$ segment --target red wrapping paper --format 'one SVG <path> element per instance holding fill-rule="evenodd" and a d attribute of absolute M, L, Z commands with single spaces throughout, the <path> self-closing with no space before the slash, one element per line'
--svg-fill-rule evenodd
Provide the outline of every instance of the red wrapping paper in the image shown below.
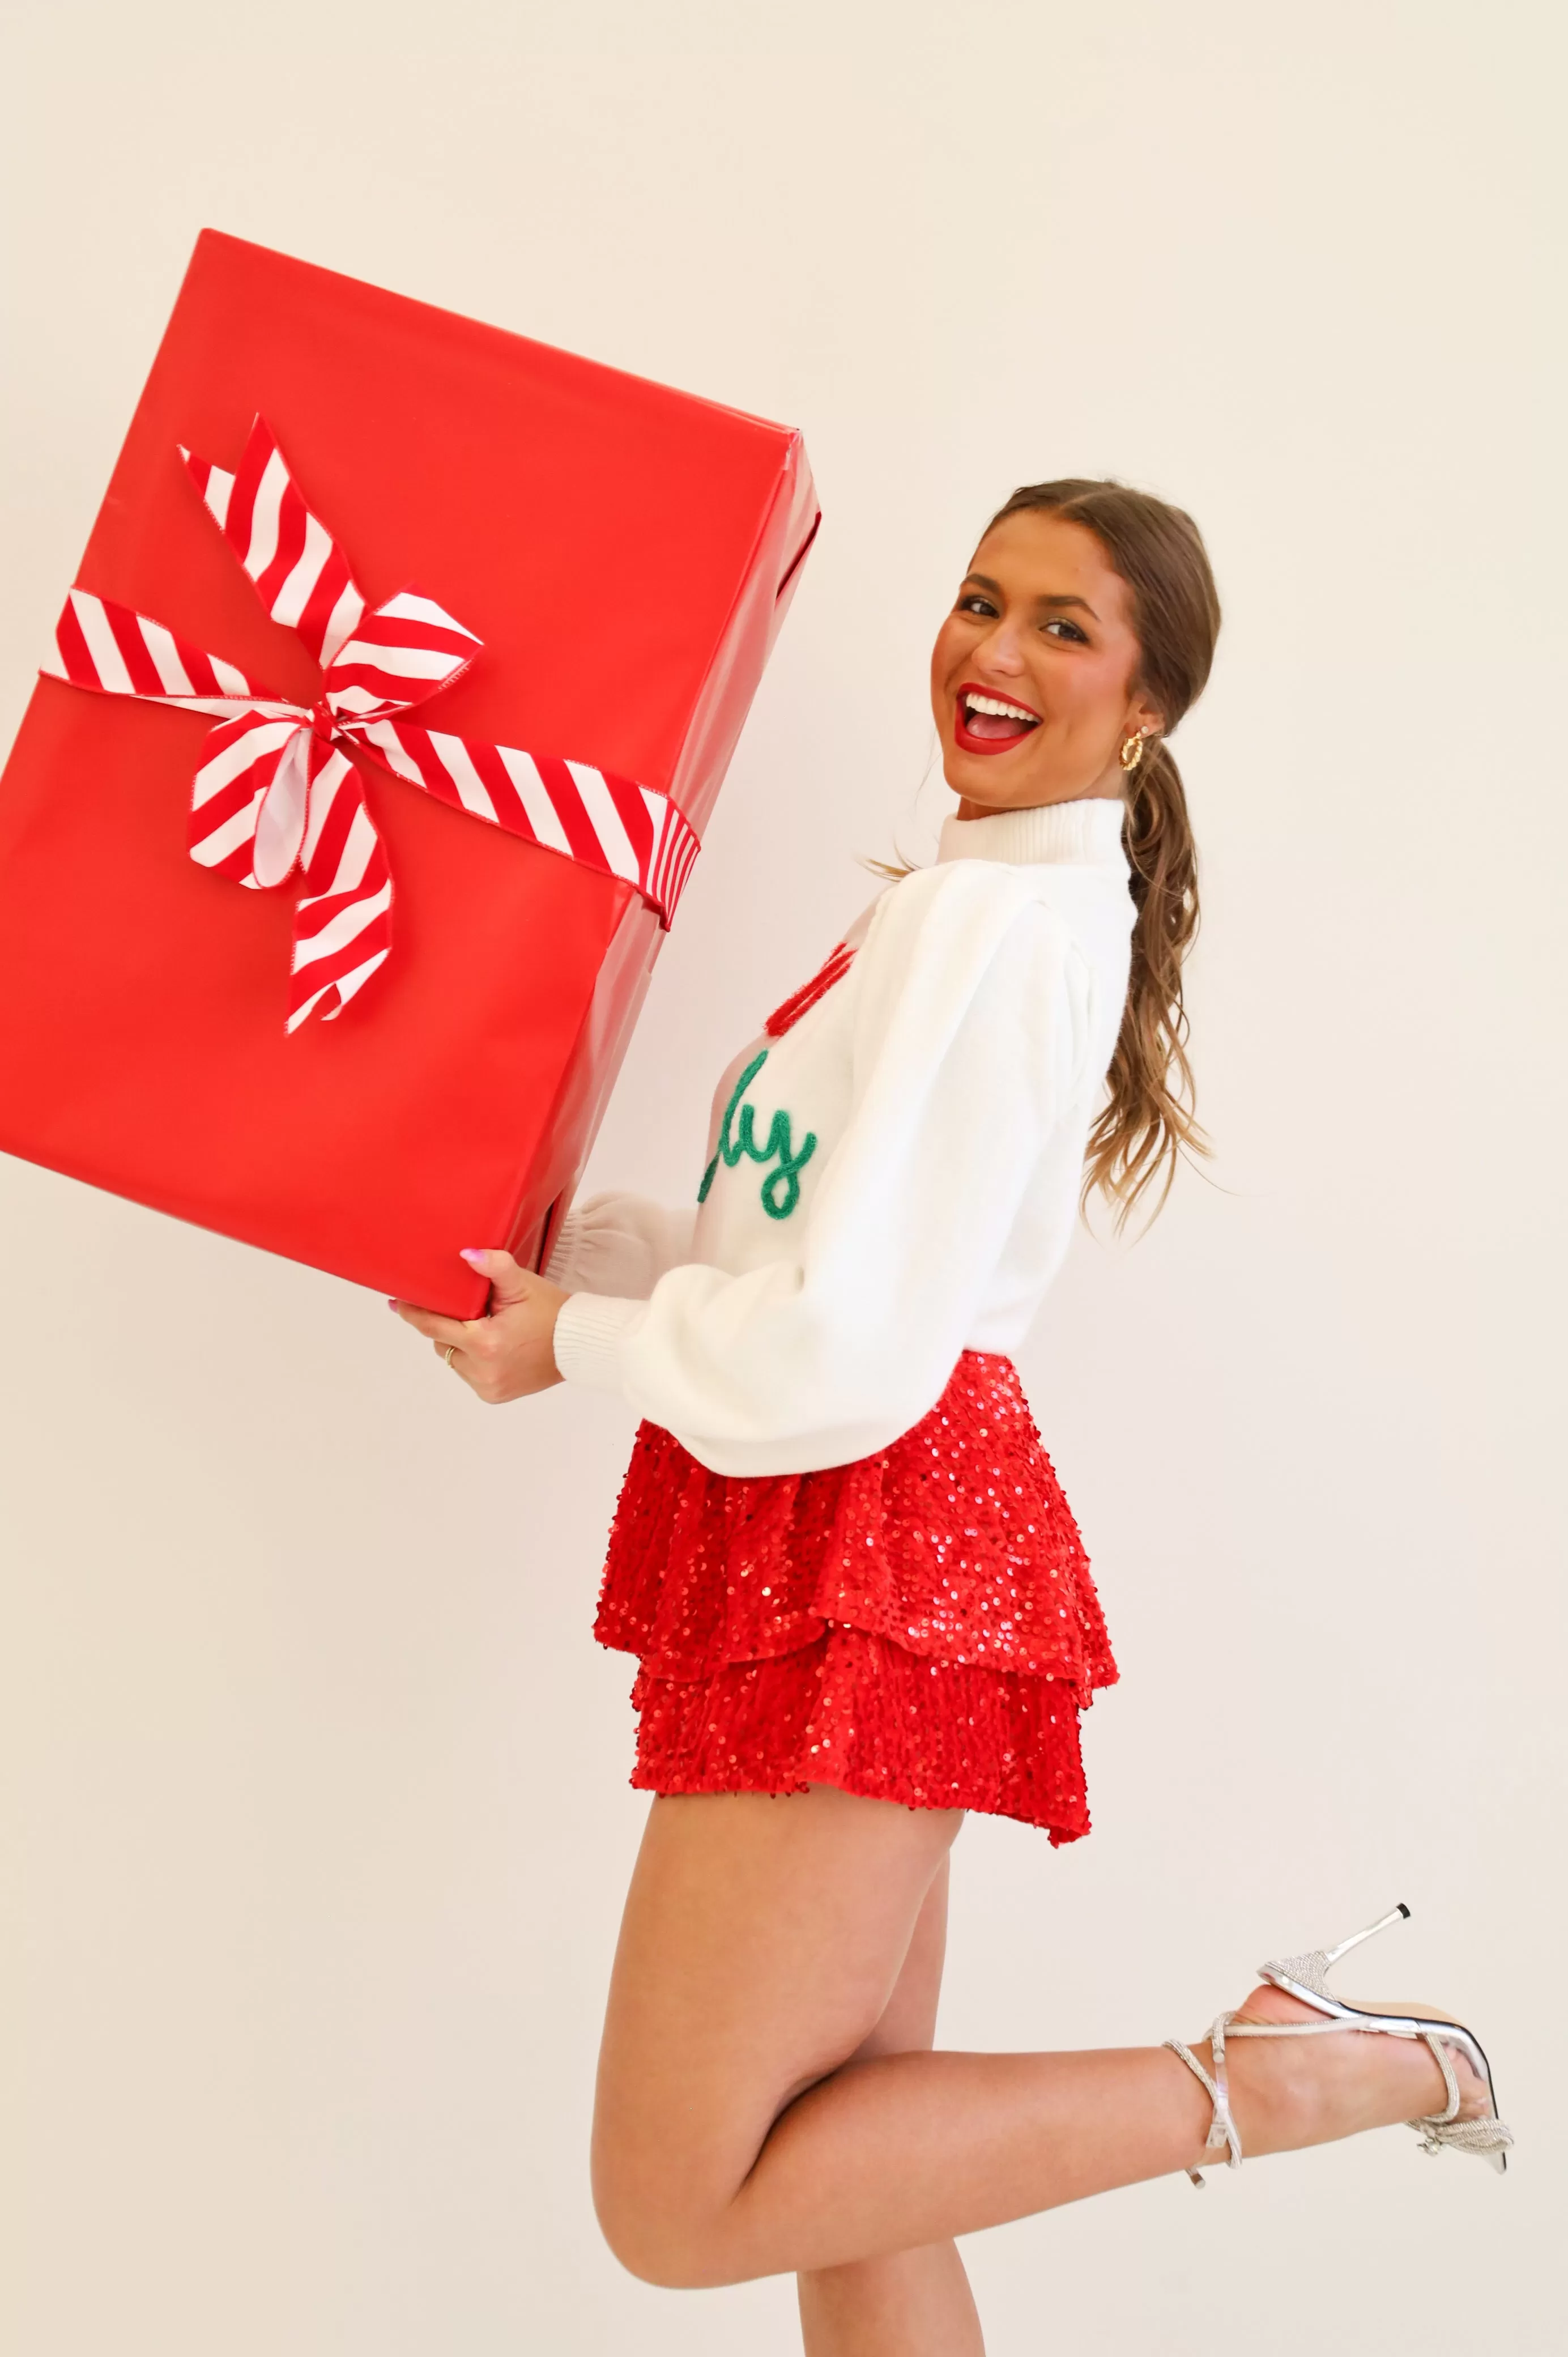
<path fill-rule="evenodd" d="M 0 1148 L 354 1281 L 463 1317 L 479 1313 L 486 1288 L 456 1256 L 462 1244 L 499 1243 L 536 1263 L 586 1156 L 661 942 L 658 918 L 631 885 L 501 833 L 367 764 L 364 792 L 395 877 L 395 954 L 338 1020 L 284 1032 L 294 888 L 244 893 L 186 856 L 190 786 L 208 721 L 40 679 L 0 789 Z M 816 522 L 816 500 L 798 434 L 211 231 L 197 249 L 77 576 L 81 587 L 135 608 L 306 705 L 320 681 L 297 637 L 272 622 L 185 479 L 180 444 L 232 466 L 256 412 L 265 414 L 373 601 L 418 581 L 484 640 L 483 657 L 440 700 L 443 729 L 595 763 L 669 794 L 702 834 Z"/>

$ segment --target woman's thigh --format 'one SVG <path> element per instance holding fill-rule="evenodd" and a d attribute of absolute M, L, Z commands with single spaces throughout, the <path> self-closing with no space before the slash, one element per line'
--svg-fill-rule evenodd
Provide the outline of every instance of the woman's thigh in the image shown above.
<path fill-rule="evenodd" d="M 926 1812 L 815 1787 L 803 1795 L 680 1795 L 654 1801 L 628 1897 L 613 1977 L 601 2057 L 594 2144 L 595 2191 L 606 2233 L 623 2262 L 638 2272 L 666 2273 L 672 2255 L 696 2251 L 746 2180 L 773 2122 L 790 2101 L 882 2033 L 911 2046 L 887 2017 L 918 1926 L 940 1959 L 940 1918 L 921 1913 L 961 1819 L 960 1812 Z M 910 2005 L 934 2006 L 935 1976 L 915 1972 L 906 1985 Z"/>
<path fill-rule="evenodd" d="M 934 2043 L 945 1958 L 950 1858 L 944 1855 L 927 1889 L 897 1982 L 881 2016 L 850 2059 L 860 2061 L 888 2054 L 930 2050 Z"/>

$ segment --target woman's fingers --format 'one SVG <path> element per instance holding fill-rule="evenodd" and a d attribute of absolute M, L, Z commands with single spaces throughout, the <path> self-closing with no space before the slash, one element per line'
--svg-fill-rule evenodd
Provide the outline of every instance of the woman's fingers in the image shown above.
<path fill-rule="evenodd" d="M 402 1319 L 444 1350 L 451 1344 L 461 1350 L 471 1346 L 472 1328 L 468 1323 L 450 1318 L 394 1299 L 388 1304 Z"/>
<path fill-rule="evenodd" d="M 454 1352 L 448 1363 L 487 1404 L 499 1405 L 554 1385 L 562 1380 L 552 1347 L 555 1319 L 567 1293 L 521 1267 L 503 1251 L 475 1251 L 462 1256 L 491 1280 L 491 1312 L 470 1321 L 456 1320 L 394 1298 L 388 1304 L 407 1325 L 430 1340 L 439 1355 Z"/>

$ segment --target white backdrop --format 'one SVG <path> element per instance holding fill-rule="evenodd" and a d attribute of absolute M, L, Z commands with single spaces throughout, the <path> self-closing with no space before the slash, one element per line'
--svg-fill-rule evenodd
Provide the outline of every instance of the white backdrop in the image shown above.
<path fill-rule="evenodd" d="M 192 0 L 11 0 L 7 19 L 1 720 L 8 740 L 199 225 L 227 230 L 804 427 L 828 517 L 635 1041 L 592 1174 L 682 1200 L 695 1177 L 712 1076 L 870 893 L 855 856 L 929 848 L 942 805 L 923 696 L 928 641 L 983 516 L 1020 479 L 1112 470 L 1190 505 L 1208 534 L 1229 615 L 1214 684 L 1182 737 L 1208 893 L 1191 996 L 1203 1109 L 1221 1152 L 1134 1251 L 1081 1242 L 1021 1363 L 1091 1547 L 1124 1672 L 1087 1731 L 1097 1833 L 1060 1856 L 1023 1828 L 977 1821 L 960 1843 L 945 2042 L 1004 2047 L 1192 2036 L 1266 1953 L 1331 1939 L 1404 1897 L 1415 1921 L 1369 1977 L 1466 2010 L 1491 2044 L 1520 2154 L 1507 2183 L 1393 2135 L 1220 2179 L 1198 2205 L 1179 2178 L 976 2239 L 967 2247 L 996 2357 L 1072 2344 L 1122 2357 L 1558 2348 L 1564 2040 L 1537 2027 L 1563 1919 L 1562 1598 L 1556 1562 L 1559 1284 L 1562 520 L 1558 11 L 1447 0 L 1107 0 L 1076 12 L 978 0 L 285 0 L 219 13 Z M 596 2242 L 584 2162 L 596 2020 L 643 1802 L 629 1792 L 628 1665 L 590 1641 L 592 1592 L 629 1420 L 597 1396 L 482 1411 L 371 1297 L 13 1162 L 1 1164 L 0 2341 L 22 2357 L 779 2356 L 795 2345 L 789 2285 L 675 2296 L 628 2280 Z"/>

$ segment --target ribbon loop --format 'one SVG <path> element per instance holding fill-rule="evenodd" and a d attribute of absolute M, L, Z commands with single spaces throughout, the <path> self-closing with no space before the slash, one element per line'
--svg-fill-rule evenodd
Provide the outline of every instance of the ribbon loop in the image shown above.
<path fill-rule="evenodd" d="M 483 642 L 427 594 L 410 587 L 372 609 L 355 583 L 343 552 L 306 504 L 263 419 L 256 417 L 235 475 L 180 449 L 193 483 L 274 620 L 295 630 L 323 669 L 321 694 L 306 708 L 254 685 L 237 669 L 131 608 L 78 587 L 70 592 L 45 673 L 84 688 L 201 713 L 214 717 L 193 781 L 188 839 L 192 860 L 250 888 L 274 889 L 300 872 L 306 889 L 296 906 L 288 1031 L 318 1011 L 330 1020 L 354 997 L 391 952 L 392 879 L 355 765 L 371 754 L 395 775 L 454 807 L 636 887 L 668 928 L 700 846 L 686 819 L 668 796 L 596 767 L 425 729 L 403 716 L 459 679 L 481 651 Z"/>
<path fill-rule="evenodd" d="M 325 671 L 325 698 L 343 725 L 351 727 L 405 710 L 454 683 L 470 665 L 483 643 L 433 600 L 410 588 L 362 617 L 351 638 L 341 645 Z"/>
<path fill-rule="evenodd" d="M 260 888 L 274 888 L 284 884 L 295 872 L 305 836 L 311 786 L 311 753 L 319 738 L 302 727 L 293 732 L 278 757 L 258 807 L 252 852 L 252 882 Z"/>

